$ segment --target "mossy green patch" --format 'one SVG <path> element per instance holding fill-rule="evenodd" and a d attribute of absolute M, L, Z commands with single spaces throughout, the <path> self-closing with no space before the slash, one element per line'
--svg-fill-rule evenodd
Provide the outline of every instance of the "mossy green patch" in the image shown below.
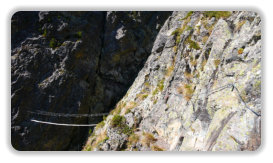
<path fill-rule="evenodd" d="M 53 37 L 50 41 L 49 45 L 51 49 L 52 48 L 55 49 L 56 48 L 58 44 L 56 39 L 54 38 Z"/>
<path fill-rule="evenodd" d="M 140 93 L 135 96 L 142 101 L 143 100 L 147 98 L 148 96 L 148 94 L 144 93 Z"/>
<path fill-rule="evenodd" d="M 185 30 L 191 30 L 194 29 L 190 26 L 187 26 L 187 29 Z"/>
<path fill-rule="evenodd" d="M 190 17 L 192 13 L 190 14 L 188 15 L 190 16 L 186 16 L 185 19 L 185 20 L 182 26 L 180 27 L 182 28 L 177 28 L 176 30 L 172 32 L 173 33 L 171 34 L 176 36 L 175 40 L 176 38 L 176 49 L 174 49 L 175 53 L 177 52 L 177 47 L 181 40 L 181 35 L 184 31 L 186 28 L 186 27 L 190 27 L 186 25 L 189 23 L 190 19 Z"/>
<path fill-rule="evenodd" d="M 158 82 L 156 88 L 155 89 L 152 93 L 153 97 L 154 96 L 158 93 L 162 91 L 163 91 L 164 87 L 164 84 L 165 78 L 164 78 Z"/>
<path fill-rule="evenodd" d="M 82 31 L 78 31 L 76 35 L 78 39 L 81 39 L 82 37 Z"/>
<path fill-rule="evenodd" d="M 229 11 L 206 11 L 203 13 L 205 17 L 209 17 L 210 18 L 215 17 L 217 19 L 223 18 L 227 18 L 231 16 L 231 12 Z"/>
<path fill-rule="evenodd" d="M 114 115 L 114 116 L 111 121 L 111 123 L 110 123 L 112 127 L 117 128 L 122 132 L 120 133 L 123 133 L 127 135 L 129 135 L 133 133 L 133 130 L 126 124 L 126 120 L 124 116 L 118 115 Z"/>
<path fill-rule="evenodd" d="M 101 122 L 97 124 L 96 129 L 103 128 L 105 124 L 104 120 L 103 122 L 102 120 Z"/>
<path fill-rule="evenodd" d="M 161 92 L 164 88 L 164 79 L 165 81 L 164 77 L 163 79 L 159 81 L 158 86 L 158 87 Z"/>
<path fill-rule="evenodd" d="M 188 19 L 191 15 L 192 17 L 193 11 L 189 11 L 187 14 L 182 20 Z"/>
<path fill-rule="evenodd" d="M 42 36 L 45 37 L 47 36 L 47 29 L 44 29 Z"/>
<path fill-rule="evenodd" d="M 192 40 L 191 41 L 191 36 L 190 36 L 186 39 L 185 43 L 188 44 L 189 44 L 190 48 L 192 49 L 192 48 L 196 50 L 199 50 L 200 48 L 199 44 L 196 42 Z"/>

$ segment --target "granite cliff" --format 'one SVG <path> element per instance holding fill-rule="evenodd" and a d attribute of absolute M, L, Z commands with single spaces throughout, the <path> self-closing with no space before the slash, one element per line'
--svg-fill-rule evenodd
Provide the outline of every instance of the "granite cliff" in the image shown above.
<path fill-rule="evenodd" d="M 107 118 L 97 126 L 85 145 L 84 150 L 115 150 L 144 151 L 148 150 L 159 151 L 228 151 L 255 150 L 260 146 L 261 140 L 261 24 L 260 16 L 253 12 L 227 12 L 208 11 L 204 12 L 173 12 L 159 32 L 153 46 L 152 51 L 145 64 L 132 85 L 126 94 Z"/>
<path fill-rule="evenodd" d="M 147 151 L 227 151 L 256 150 L 261 143 L 261 19 L 257 13 L 245 11 L 220 11 L 130 12 L 16 12 L 11 19 L 11 137 L 13 147 L 18 150 L 78 150 L 107 151 L 112 150 Z M 34 123 L 33 119 L 42 121 L 69 124 L 97 124 L 96 127 L 58 126 L 54 125 Z M 78 116 L 76 115 L 93 115 L 102 113 L 110 113 L 104 117 Z"/>

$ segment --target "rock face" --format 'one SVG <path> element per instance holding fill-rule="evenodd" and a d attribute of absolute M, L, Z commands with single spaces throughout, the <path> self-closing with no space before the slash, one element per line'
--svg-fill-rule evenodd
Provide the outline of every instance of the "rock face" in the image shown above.
<path fill-rule="evenodd" d="M 175 12 L 168 18 L 158 34 L 154 42 L 151 54 L 132 85 L 123 98 L 117 103 L 116 107 L 107 118 L 96 126 L 85 145 L 84 150 L 153 150 L 158 151 L 162 150 L 173 151 L 226 151 L 255 150 L 260 146 L 261 138 L 261 20 L 258 14 L 253 12 L 211 12 Z M 118 31 L 118 37 L 122 37 L 123 33 Z"/>
<path fill-rule="evenodd" d="M 13 147 L 18 150 L 81 150 L 89 129 L 85 127 L 67 127 L 33 123 L 32 119 L 50 122 L 76 124 L 96 123 L 102 120 L 102 118 L 75 117 L 63 117 L 33 114 L 42 111 L 55 113 L 72 114 L 87 114 L 109 112 L 125 93 L 136 77 L 151 52 L 155 38 L 165 21 L 171 13 L 169 12 L 18 12 L 13 15 L 11 22 L 11 115 L 11 139 Z"/>

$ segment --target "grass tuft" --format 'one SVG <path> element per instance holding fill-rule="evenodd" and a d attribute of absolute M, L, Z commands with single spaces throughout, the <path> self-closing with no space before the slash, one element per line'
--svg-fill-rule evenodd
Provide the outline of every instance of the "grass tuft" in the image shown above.
<path fill-rule="evenodd" d="M 193 86 L 190 84 L 183 84 L 183 85 L 177 88 L 177 92 L 183 95 L 186 100 L 189 101 L 191 98 L 194 92 Z"/>
<path fill-rule="evenodd" d="M 237 23 L 235 28 L 235 32 L 239 31 L 241 28 L 246 22 L 246 20 L 243 20 Z"/>
<path fill-rule="evenodd" d="M 148 147 L 151 147 L 149 146 L 157 141 L 157 139 L 152 135 L 154 134 L 148 133 L 143 133 L 144 138 L 142 140 L 142 144 Z"/>
<path fill-rule="evenodd" d="M 128 141 L 127 145 L 130 147 L 136 145 L 136 144 L 139 140 L 140 139 L 139 135 L 135 134 L 131 134 L 128 139 Z"/>
<path fill-rule="evenodd" d="M 217 68 L 218 66 L 221 62 L 219 59 L 215 59 L 214 62 L 215 67 Z"/>
<path fill-rule="evenodd" d="M 103 128 L 105 124 L 105 123 L 106 122 L 102 121 L 96 125 L 96 129 Z"/>
<path fill-rule="evenodd" d="M 119 128 L 122 134 L 123 133 L 127 135 L 131 135 L 133 132 L 133 130 L 126 124 L 126 120 L 124 116 L 118 115 L 114 115 L 113 119 L 112 117 L 111 124 L 110 122 L 111 127 L 115 128 Z"/>
<path fill-rule="evenodd" d="M 152 151 L 164 151 L 164 149 L 159 147 L 160 146 L 154 145 L 152 145 L 151 148 Z"/>

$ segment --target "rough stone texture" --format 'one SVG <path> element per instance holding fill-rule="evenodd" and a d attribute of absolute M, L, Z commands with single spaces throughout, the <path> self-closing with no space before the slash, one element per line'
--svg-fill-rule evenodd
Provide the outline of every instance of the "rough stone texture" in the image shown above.
<path fill-rule="evenodd" d="M 211 16 L 206 12 L 173 12 L 159 32 L 152 48 L 152 52 L 132 85 L 124 97 L 120 100 L 115 109 L 104 121 L 105 125 L 95 129 L 85 145 L 84 150 L 153 150 L 182 151 L 224 151 L 255 150 L 260 146 L 261 140 L 261 88 L 261 20 L 257 13 L 251 12 L 236 12 L 229 13 L 215 12 L 216 14 L 225 14 L 220 16 Z M 122 125 L 123 128 L 128 128 L 133 131 L 122 137 L 118 126 L 111 126 L 113 119 L 118 116 L 124 117 L 127 125 Z M 105 133 L 104 137 L 109 137 L 116 134 L 121 136 L 106 140 L 101 138 L 101 133 Z M 104 148 L 112 145 L 121 147 L 119 148 Z M 122 38 L 122 31 L 117 35 Z M 134 124 L 132 124 L 132 114 L 134 119 Z"/>
<path fill-rule="evenodd" d="M 78 124 L 95 123 L 102 120 L 102 118 L 88 118 L 84 117 L 74 118 L 47 116 L 43 116 L 30 113 L 38 110 L 57 113 L 74 114 L 88 114 L 105 112 L 109 112 L 125 93 L 134 80 L 150 53 L 156 36 L 161 27 L 170 14 L 170 12 L 18 12 L 13 15 L 11 22 L 11 115 L 11 137 L 13 147 L 18 150 L 81 150 L 83 144 L 88 133 L 89 128 L 85 127 L 73 127 L 53 126 L 34 123 L 29 120 L 34 119 L 59 123 Z"/>

